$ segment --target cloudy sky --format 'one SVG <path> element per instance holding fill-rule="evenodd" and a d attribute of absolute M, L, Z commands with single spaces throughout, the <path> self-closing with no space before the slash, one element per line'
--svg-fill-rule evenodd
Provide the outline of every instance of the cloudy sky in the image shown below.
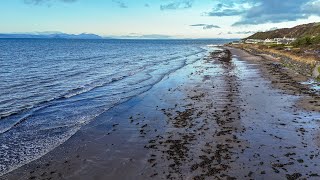
<path fill-rule="evenodd" d="M 93 33 L 108 37 L 127 37 L 164 38 L 168 37 L 181 38 L 238 38 L 245 37 L 257 31 L 263 31 L 277 28 L 290 27 L 300 24 L 312 22 L 320 22 L 320 0 L 1 0 L 0 5 L 0 10 L 1 14 L 0 19 L 0 33 L 53 32 L 61 32 L 77 34 L 82 33 Z"/>

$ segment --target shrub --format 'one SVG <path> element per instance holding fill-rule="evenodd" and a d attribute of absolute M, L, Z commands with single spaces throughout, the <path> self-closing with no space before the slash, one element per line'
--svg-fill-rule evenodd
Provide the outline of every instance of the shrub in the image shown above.
<path fill-rule="evenodd" d="M 309 36 L 305 36 L 301 38 L 299 38 L 292 44 L 296 47 L 305 46 L 315 45 L 320 44 L 320 35 L 318 35 L 313 37 Z"/>

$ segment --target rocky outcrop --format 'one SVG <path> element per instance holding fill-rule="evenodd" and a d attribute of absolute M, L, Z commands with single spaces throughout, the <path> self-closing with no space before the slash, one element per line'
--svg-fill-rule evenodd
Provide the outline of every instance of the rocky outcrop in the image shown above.
<path fill-rule="evenodd" d="M 210 54 L 211 58 L 214 59 L 224 62 L 230 62 L 232 58 L 231 59 L 232 55 L 231 53 L 228 49 L 224 49 L 224 50 L 215 51 Z"/>

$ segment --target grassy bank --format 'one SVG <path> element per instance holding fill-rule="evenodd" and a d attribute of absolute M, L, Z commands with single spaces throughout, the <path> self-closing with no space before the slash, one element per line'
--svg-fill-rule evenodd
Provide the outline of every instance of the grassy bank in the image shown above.
<path fill-rule="evenodd" d="M 320 59 L 317 53 L 311 53 L 315 51 L 312 51 L 310 54 L 308 50 L 307 50 L 303 48 L 298 48 L 281 45 L 272 45 L 274 46 L 251 44 L 240 44 L 236 45 L 230 45 L 230 46 L 238 48 L 245 50 L 254 54 L 261 54 L 270 55 L 276 60 L 280 62 L 286 66 L 287 67 L 294 70 L 299 73 L 307 76 L 311 76 L 314 75 L 314 71 L 315 67 L 320 64 Z M 319 72 L 320 74 L 320 69 L 316 68 Z"/>

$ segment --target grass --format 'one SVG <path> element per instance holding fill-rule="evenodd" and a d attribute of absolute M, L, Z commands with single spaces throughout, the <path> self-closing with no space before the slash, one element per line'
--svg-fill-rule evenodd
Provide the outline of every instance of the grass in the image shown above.
<path fill-rule="evenodd" d="M 290 51 L 285 51 L 285 49 L 280 46 L 275 46 L 271 47 L 264 45 L 243 44 L 239 45 L 240 48 L 248 49 L 251 49 L 265 53 L 263 52 L 275 54 L 277 56 L 284 56 L 289 58 L 295 61 L 304 63 L 309 64 L 312 66 L 315 66 L 318 61 L 317 58 L 311 55 L 307 55 L 303 53 L 303 49 L 301 48 L 294 48 Z M 284 47 L 284 45 L 281 46 Z"/>
<path fill-rule="evenodd" d="M 291 52 L 275 50 L 273 49 L 269 49 L 271 50 L 266 50 L 268 53 L 268 51 L 277 55 L 281 56 L 285 56 L 296 61 L 301 62 L 308 64 L 315 65 L 317 61 L 314 57 L 310 56 L 304 55 L 303 56 L 291 53 Z"/>

